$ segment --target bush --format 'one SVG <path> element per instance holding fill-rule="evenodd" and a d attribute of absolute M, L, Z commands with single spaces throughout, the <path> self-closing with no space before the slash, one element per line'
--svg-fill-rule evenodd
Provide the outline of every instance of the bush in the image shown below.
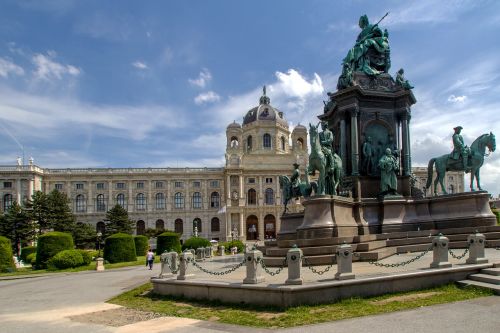
<path fill-rule="evenodd" d="M 105 242 L 104 253 L 104 259 L 111 263 L 123 262 L 136 261 L 137 259 L 134 239 L 131 235 L 122 233 L 116 233 L 106 238 Z"/>
<path fill-rule="evenodd" d="M 220 245 L 223 245 L 225 248 L 225 252 L 230 253 L 230 249 L 233 247 L 237 247 L 238 251 L 238 253 L 243 253 L 245 249 L 245 246 L 243 242 L 239 240 L 233 240 L 231 241 L 225 242 Z"/>
<path fill-rule="evenodd" d="M 136 250 L 136 255 L 139 256 L 144 256 L 149 248 L 148 237 L 141 235 L 139 235 L 134 237 L 135 246 Z"/>
<path fill-rule="evenodd" d="M 93 258 L 93 253 L 90 252 L 92 251 L 82 250 L 80 249 L 78 250 L 82 256 L 83 261 L 83 265 L 88 265 L 92 262 Z"/>
<path fill-rule="evenodd" d="M 493 209 L 492 211 L 495 215 L 496 216 L 497 224 L 500 225 L 500 209 Z"/>
<path fill-rule="evenodd" d="M 95 260 L 99 255 L 99 251 L 97 250 L 86 250 L 87 254 L 88 252 L 92 258 L 92 260 Z M 101 257 L 102 255 L 102 248 L 101 250 Z"/>
<path fill-rule="evenodd" d="M 73 268 L 84 265 L 84 261 L 82 257 L 81 251 L 73 249 L 69 250 L 64 250 L 58 253 L 47 262 L 47 267 L 52 270 L 57 269 L 62 269 Z"/>
<path fill-rule="evenodd" d="M 46 268 L 48 260 L 54 256 L 58 253 L 64 250 L 70 250 L 74 248 L 73 238 L 70 233 L 56 232 L 50 232 L 40 236 L 38 240 L 37 250 L 36 255 L 37 260 L 36 263 L 36 268 L 39 269 Z"/>
<path fill-rule="evenodd" d="M 35 252 L 37 251 L 35 246 L 26 246 L 28 247 L 23 247 L 21 250 L 20 258 L 23 262 L 27 262 L 27 256 L 33 253 L 37 253 Z"/>
<path fill-rule="evenodd" d="M 211 245 L 210 241 L 204 238 L 200 237 L 193 237 L 188 239 L 187 239 L 182 246 L 182 250 L 189 249 L 195 249 L 202 247 L 207 247 L 211 246 Z"/>
<path fill-rule="evenodd" d="M 168 251 L 166 252 L 174 251 L 178 253 L 182 252 L 181 251 L 181 246 L 180 241 L 179 234 L 169 231 L 167 231 L 157 236 L 157 244 L 156 251 L 157 255 L 161 255 L 163 252 Z"/>
<path fill-rule="evenodd" d="M 8 238 L 1 236 L 0 237 L 0 272 L 4 272 L 15 271 L 16 269 L 13 258 L 13 255 L 11 242 Z"/>
<path fill-rule="evenodd" d="M 36 252 L 34 253 L 29 254 L 26 258 L 26 263 L 30 263 L 32 266 L 36 266 Z"/>

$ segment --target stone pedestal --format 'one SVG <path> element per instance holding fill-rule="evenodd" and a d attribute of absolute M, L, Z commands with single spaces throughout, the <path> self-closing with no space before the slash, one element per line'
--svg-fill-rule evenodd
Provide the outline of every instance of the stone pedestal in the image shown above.
<path fill-rule="evenodd" d="M 356 277 L 352 272 L 352 254 L 353 256 L 352 246 L 348 244 L 343 244 L 338 247 L 336 252 L 337 268 L 337 272 L 335 275 L 335 279 L 340 280 L 354 279 Z"/>
<path fill-rule="evenodd" d="M 258 250 L 252 250 L 245 253 L 246 265 L 246 276 L 242 283 L 247 284 L 255 284 L 260 283 L 266 281 L 262 273 L 262 268 L 260 262 L 263 258 L 262 252 Z"/>
<path fill-rule="evenodd" d="M 299 248 L 295 247 L 287 251 L 288 278 L 285 282 L 285 284 L 298 285 L 303 284 L 303 280 L 301 276 L 302 260 L 303 253 Z"/>
<path fill-rule="evenodd" d="M 433 249 L 433 261 L 430 265 L 430 268 L 447 268 L 452 267 L 452 264 L 448 262 L 448 250 L 449 240 L 446 236 L 439 235 L 433 239 L 432 243 Z"/>
<path fill-rule="evenodd" d="M 200 248 L 196 249 L 196 261 L 203 261 L 205 257 L 205 248 Z"/>
<path fill-rule="evenodd" d="M 102 258 L 97 258 L 96 261 L 96 271 L 103 271 L 105 270 L 104 263 L 104 259 Z"/>
<path fill-rule="evenodd" d="M 221 245 L 221 246 L 218 247 L 219 255 L 221 256 L 225 256 L 225 247 Z"/>
<path fill-rule="evenodd" d="M 180 258 L 179 273 L 177 277 L 177 280 L 185 280 L 194 277 L 194 274 L 188 274 L 188 267 L 189 261 L 193 260 L 193 255 L 190 250 L 182 253 Z"/>
<path fill-rule="evenodd" d="M 485 256 L 485 236 L 477 232 L 468 236 L 467 241 L 469 245 L 469 257 L 466 261 L 467 264 L 479 264 L 488 263 L 488 259 Z"/>

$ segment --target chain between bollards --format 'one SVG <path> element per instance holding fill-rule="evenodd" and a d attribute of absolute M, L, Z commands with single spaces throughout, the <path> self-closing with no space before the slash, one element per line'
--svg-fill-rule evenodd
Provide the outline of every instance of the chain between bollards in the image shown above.
<path fill-rule="evenodd" d="M 304 259 L 304 262 L 307 268 L 311 270 L 314 274 L 322 275 L 328 272 L 335 264 L 336 263 L 333 263 L 329 265 L 323 270 L 316 270 L 308 261 L 307 257 L 303 256 L 299 259 Z"/>
<path fill-rule="evenodd" d="M 229 274 L 235 271 L 246 264 L 246 260 L 245 259 L 241 262 L 235 265 L 229 269 L 224 271 L 211 271 L 205 268 L 200 265 L 193 259 L 189 259 L 187 263 L 191 263 L 196 267 L 202 271 L 208 274 L 216 276 L 220 276 Z"/>
<path fill-rule="evenodd" d="M 432 244 L 428 249 L 423 252 L 415 257 L 409 260 L 397 263 L 390 264 L 386 264 L 380 263 L 376 261 L 371 261 L 368 263 L 379 267 L 390 268 L 394 268 L 407 265 L 420 259 L 433 249 L 433 248 Z M 359 257 L 359 254 L 355 256 Z"/>
<path fill-rule="evenodd" d="M 285 257 L 281 266 L 275 271 L 274 272 L 268 269 L 264 262 L 263 258 L 261 258 L 257 259 L 257 263 L 259 263 L 266 273 L 272 276 L 278 275 L 287 265 L 287 258 Z"/>
<path fill-rule="evenodd" d="M 455 255 L 451 249 L 448 249 L 449 254 L 455 259 L 460 260 L 465 257 L 465 256 L 469 251 L 470 245 L 468 242 L 467 247 L 464 251 L 463 254 L 459 255 L 460 256 Z"/>

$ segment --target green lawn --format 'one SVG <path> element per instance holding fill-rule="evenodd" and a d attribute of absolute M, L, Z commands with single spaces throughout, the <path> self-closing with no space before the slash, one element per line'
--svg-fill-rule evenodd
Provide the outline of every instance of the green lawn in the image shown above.
<path fill-rule="evenodd" d="M 310 306 L 300 306 L 283 309 L 271 307 L 261 307 L 246 305 L 233 305 L 214 302 L 193 301 L 158 295 L 152 293 L 152 284 L 148 283 L 139 287 L 113 298 L 108 302 L 135 309 L 162 314 L 166 316 L 184 317 L 194 319 L 216 321 L 224 323 L 249 326 L 275 328 L 313 324 L 350 318 L 391 312 L 431 305 L 464 300 L 492 295 L 492 291 L 470 287 L 461 289 L 454 284 L 450 284 L 440 287 L 410 292 L 393 294 L 368 298 L 353 298 L 334 303 Z"/>
<path fill-rule="evenodd" d="M 90 265 L 73 268 L 61 270 L 50 270 L 44 269 L 38 270 L 34 270 L 30 268 L 19 268 L 16 272 L 4 273 L 0 273 L 0 277 L 8 276 L 27 275 L 49 273 L 76 272 L 82 271 L 95 270 L 96 265 L 95 261 L 89 264 Z M 105 264 L 105 269 L 110 269 L 126 267 L 131 266 L 145 265 L 146 261 L 146 256 L 138 256 L 136 261 L 128 262 L 115 263 L 111 264 Z M 155 263 L 159 263 L 160 257 L 155 255 Z"/>

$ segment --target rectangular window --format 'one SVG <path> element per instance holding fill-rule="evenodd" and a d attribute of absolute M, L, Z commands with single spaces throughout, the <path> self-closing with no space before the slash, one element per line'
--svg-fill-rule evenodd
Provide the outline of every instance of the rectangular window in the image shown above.
<path fill-rule="evenodd" d="M 4 182 L 3 184 L 4 186 L 2 187 L 7 188 L 12 188 L 12 182 Z"/>
<path fill-rule="evenodd" d="M 201 187 L 201 182 L 199 181 L 194 181 L 193 183 L 193 187 L 197 188 Z"/>
<path fill-rule="evenodd" d="M 163 188 L 163 182 L 159 181 L 155 182 L 155 188 L 159 189 L 162 188 Z"/>
<path fill-rule="evenodd" d="M 55 189 L 58 190 L 63 190 L 63 184 L 59 183 L 60 184 L 55 184 Z"/>
<path fill-rule="evenodd" d="M 97 182 L 96 187 L 98 190 L 102 190 L 106 187 L 104 187 L 104 183 L 98 183 Z"/>
<path fill-rule="evenodd" d="M 238 186 L 239 184 L 239 177 L 237 176 L 231 176 L 230 178 L 231 186 Z"/>
<path fill-rule="evenodd" d="M 179 181 L 175 181 L 177 182 L 174 182 L 174 187 L 177 188 L 182 188 L 183 186 L 183 182 Z"/>
<path fill-rule="evenodd" d="M 76 186 L 76 190 L 83 190 L 84 188 L 84 184 L 82 183 L 77 183 Z"/>
<path fill-rule="evenodd" d="M 144 187 L 144 182 L 137 182 L 136 187 L 137 185 L 137 189 L 143 189 Z"/>
<path fill-rule="evenodd" d="M 220 185 L 219 186 L 219 181 L 217 180 L 211 180 L 210 183 L 210 187 L 214 188 L 218 188 Z"/>
<path fill-rule="evenodd" d="M 119 189 L 125 189 L 125 183 L 119 182 L 121 183 L 116 183 L 116 188 Z"/>
<path fill-rule="evenodd" d="M 255 184 L 256 181 L 255 178 L 248 178 L 248 183 L 251 184 Z"/>
<path fill-rule="evenodd" d="M 273 178 L 268 177 L 268 178 L 265 179 L 266 184 L 271 184 L 273 182 Z"/>

